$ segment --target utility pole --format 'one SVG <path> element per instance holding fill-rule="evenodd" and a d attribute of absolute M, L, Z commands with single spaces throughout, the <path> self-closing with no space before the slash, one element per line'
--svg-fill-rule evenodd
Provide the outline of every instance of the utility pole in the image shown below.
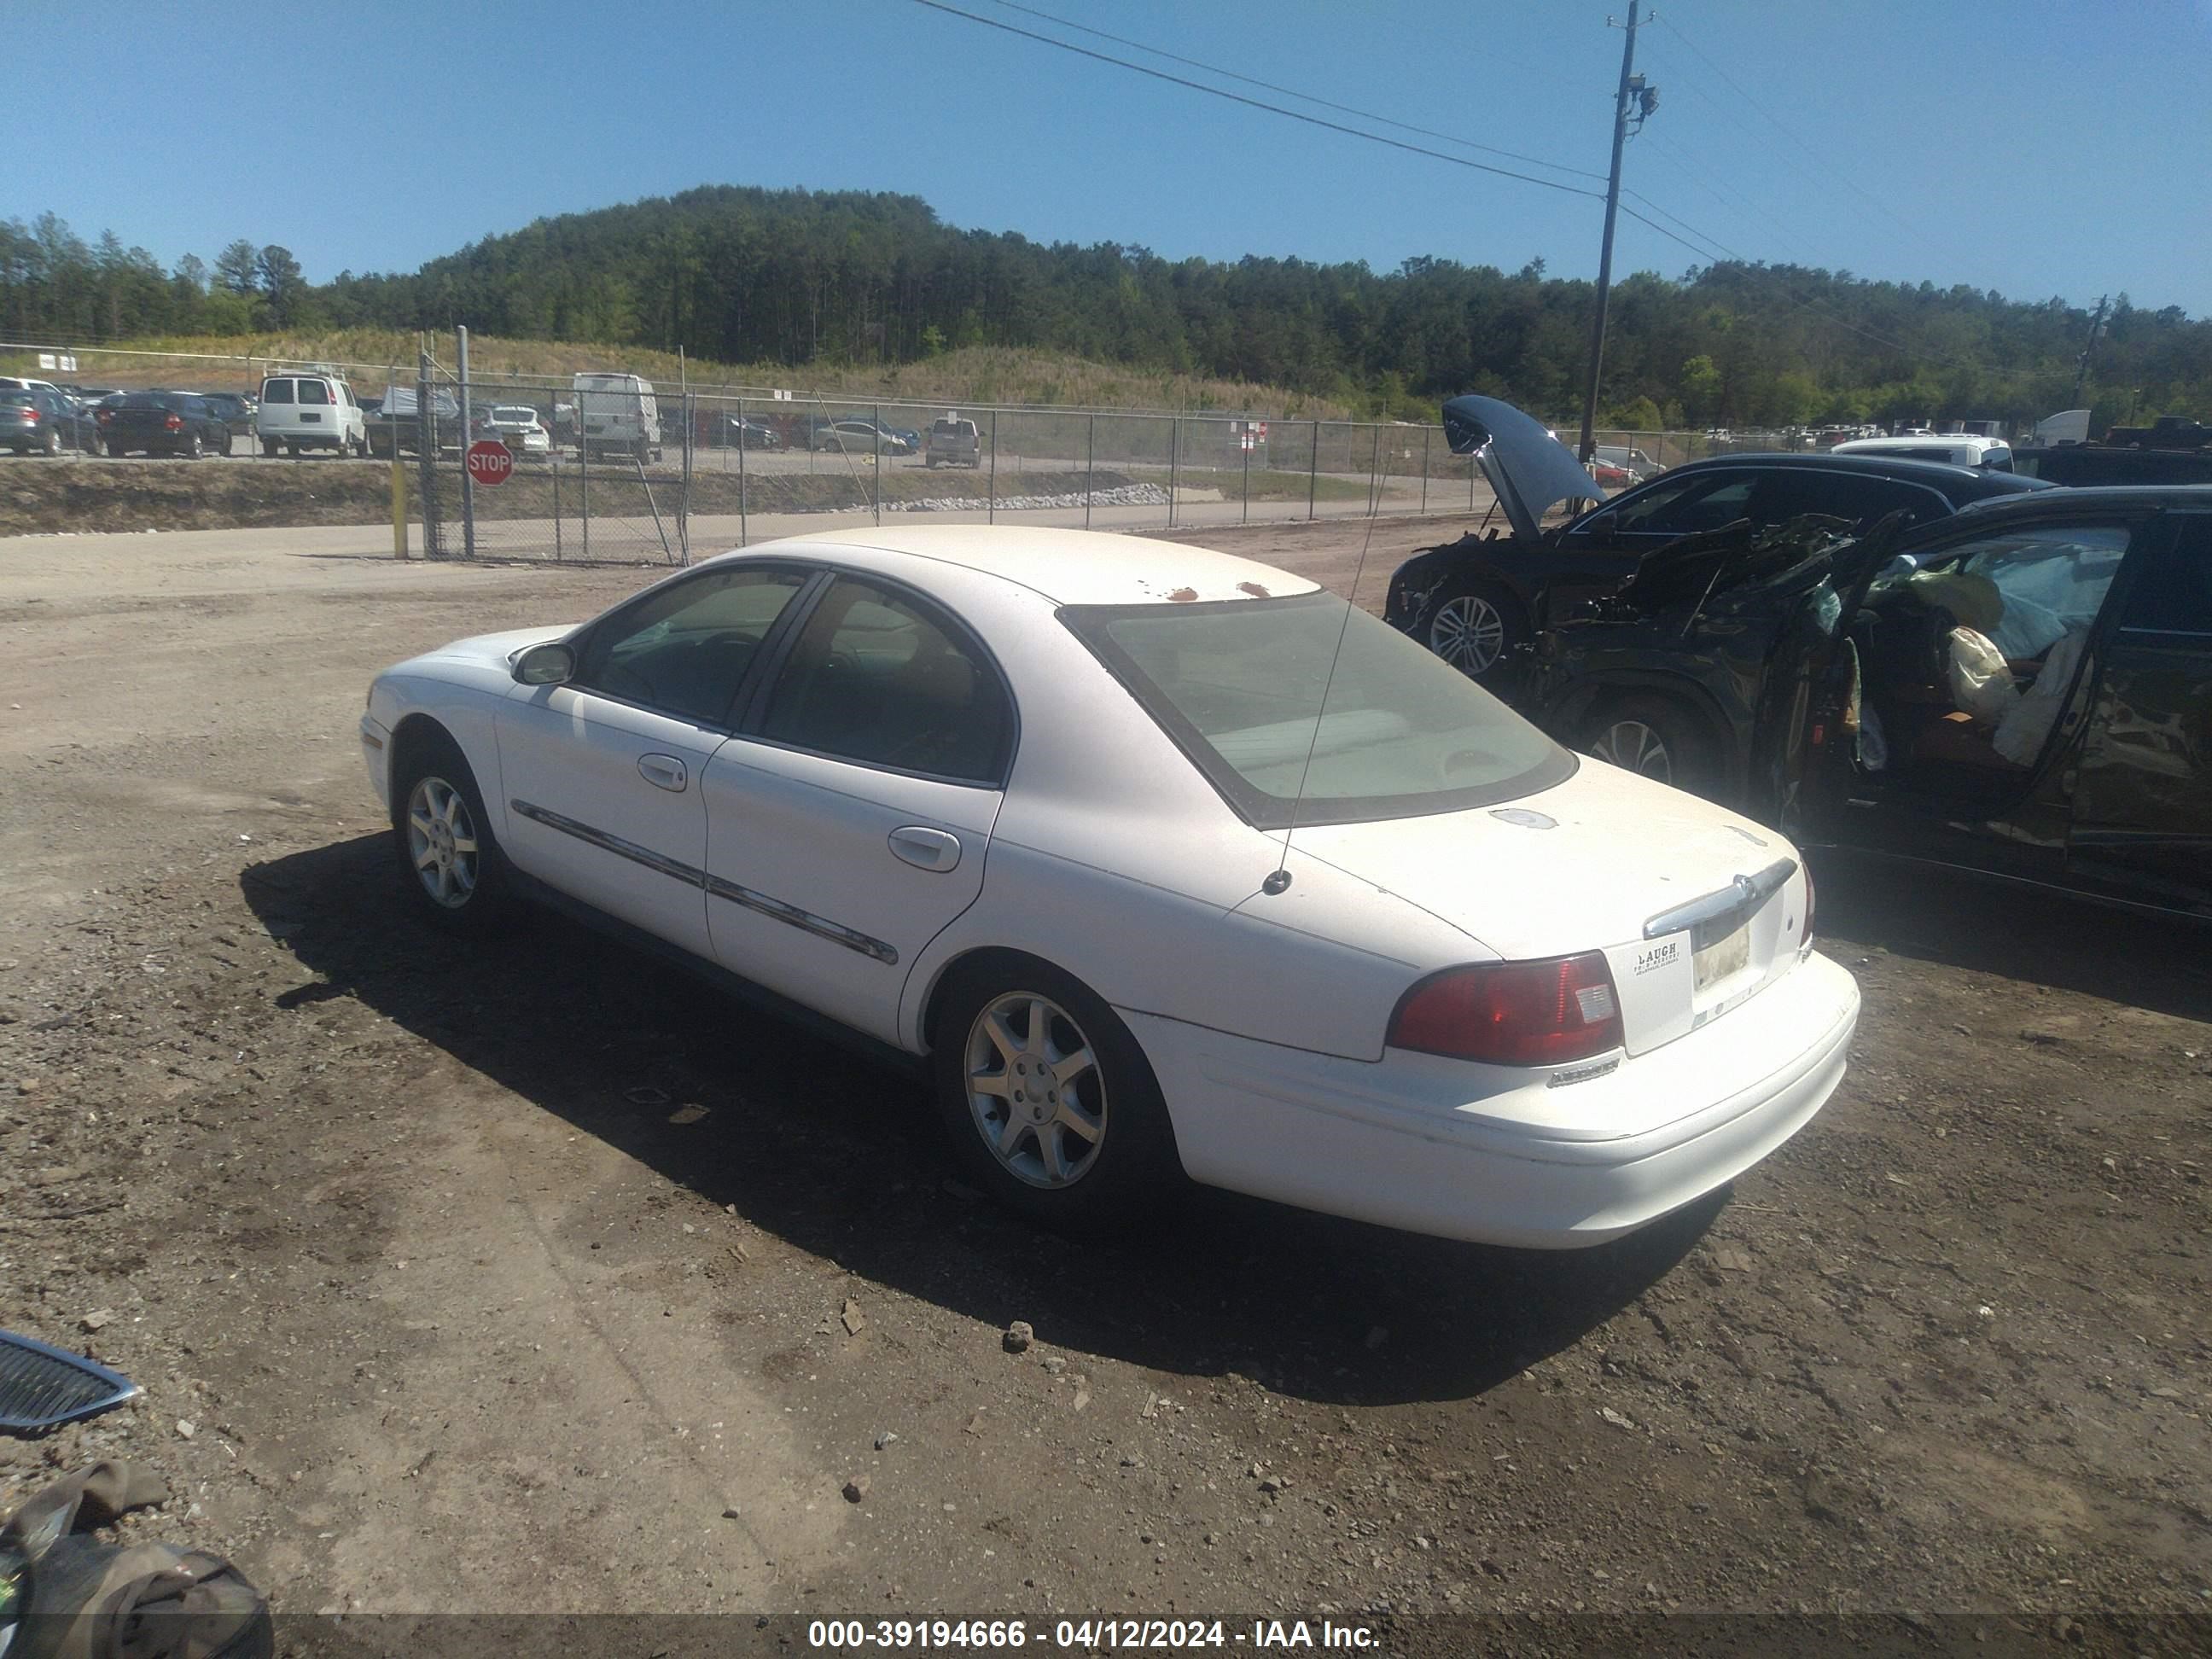
<path fill-rule="evenodd" d="M 2104 331 L 2108 311 L 2109 295 L 2101 297 L 2092 319 L 2084 346 L 2077 360 L 2077 374 L 2074 383 L 2072 405 L 2079 406 L 2089 372 L 2095 343 Z"/>
<path fill-rule="evenodd" d="M 1601 381 L 1616 219 L 1620 187 L 1623 152 L 1630 118 L 1634 47 L 1639 23 L 1639 0 L 1630 0 L 1621 70 L 1616 100 L 1608 187 L 1607 193 L 1600 267 L 1596 288 L 1595 312 L 1578 449 L 1579 458 L 1587 465 L 1594 453 L 1594 428 Z M 1656 102 L 1656 92 L 1638 88 L 1646 115 Z"/>

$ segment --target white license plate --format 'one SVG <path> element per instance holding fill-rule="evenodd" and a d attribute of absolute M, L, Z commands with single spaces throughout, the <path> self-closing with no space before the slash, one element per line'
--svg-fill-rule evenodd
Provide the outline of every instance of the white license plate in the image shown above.
<path fill-rule="evenodd" d="M 1749 955 L 1748 923 L 1693 954 L 1694 988 L 1699 993 L 1747 967 Z"/>

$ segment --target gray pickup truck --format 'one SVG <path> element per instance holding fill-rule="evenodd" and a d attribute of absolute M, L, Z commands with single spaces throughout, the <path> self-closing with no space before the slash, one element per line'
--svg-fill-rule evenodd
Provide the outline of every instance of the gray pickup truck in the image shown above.
<path fill-rule="evenodd" d="M 926 466 L 933 469 L 940 465 L 964 465 L 973 468 L 981 465 L 981 436 L 975 422 L 950 415 L 933 422 L 926 449 Z"/>

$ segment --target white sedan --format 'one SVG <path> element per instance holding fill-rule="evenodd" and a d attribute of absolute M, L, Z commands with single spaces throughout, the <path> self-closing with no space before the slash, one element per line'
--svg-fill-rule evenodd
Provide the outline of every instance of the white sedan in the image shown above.
<path fill-rule="evenodd" d="M 1764 1158 L 1810 1120 L 1841 1079 L 1860 1001 L 1851 976 L 1811 948 L 1813 890 L 1797 853 L 1771 831 L 1722 808 L 1565 750 L 1407 637 L 1299 577 L 1218 552 L 1086 532 L 964 526 L 828 533 L 768 544 L 680 571 L 586 623 L 469 638 L 391 668 L 373 683 L 360 732 L 411 898 L 436 923 L 474 929 L 520 896 L 544 897 L 924 1064 L 955 1157 L 975 1183 L 1046 1224 L 1115 1223 L 1187 1177 L 1307 1207 L 1449 1237 L 1564 1248 L 1611 1239 L 1707 1194 Z"/>

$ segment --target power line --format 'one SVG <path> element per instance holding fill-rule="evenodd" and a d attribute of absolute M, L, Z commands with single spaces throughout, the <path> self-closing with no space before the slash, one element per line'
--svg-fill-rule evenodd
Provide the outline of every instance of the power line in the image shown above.
<path fill-rule="evenodd" d="M 1832 156 L 1826 156 L 1778 118 L 1673 23 L 1669 17 L 1658 20 L 1666 29 L 1770 125 L 1826 170 L 1823 183 L 1840 182 L 1909 235 L 1932 247 L 1936 246 L 1926 232 L 1906 221 L 1855 180 L 1834 168 Z"/>
<path fill-rule="evenodd" d="M 1162 58 L 1390 127 L 1473 149 L 1602 182 L 1609 175 L 1562 164 L 1397 120 L 1376 112 L 1346 105 L 1097 29 L 1012 0 L 990 0 L 992 3 Z"/>
<path fill-rule="evenodd" d="M 1604 193 L 1499 167 L 1348 125 L 1201 82 L 1064 40 L 1006 21 L 970 12 L 938 0 L 914 0 L 916 4 L 1077 55 L 1119 67 L 1146 76 L 1363 140 L 1483 173 L 1513 179 L 1564 193 L 1602 201 Z M 1865 338 L 1914 359 L 1927 356 L 1853 324 L 1785 289 L 1778 275 L 1735 252 L 1636 192 L 1630 192 L 1691 234 L 1681 234 L 1635 209 L 1624 206 L 1620 210 L 1711 265 L 1733 260 L 1748 272 L 1765 276 L 1792 303 Z M 1086 29 L 1083 31 L 1158 56 L 1241 80 L 1351 113 L 1365 114 L 1358 111 L 1224 70 L 1097 31 Z M 1407 128 L 1451 143 L 1482 149 L 1489 149 L 1449 135 L 1431 133 L 1425 130 Z M 1062 21 L 1028 7 L 1012 8 L 1054 22 Z M 1579 172 L 1554 163 L 1534 161 L 1534 165 L 1553 167 L 1561 171 Z M 1380 117 L 1369 117 L 1395 125 L 1403 125 Z M 993 0 L 994 3 L 1007 4 L 1009 0 Z"/>
<path fill-rule="evenodd" d="M 944 3 L 942 0 L 914 0 L 916 4 L 1193 90 L 1410 153 L 1579 197 L 1601 200 L 1604 193 L 1487 164 L 1381 135 L 1188 79 Z"/>

